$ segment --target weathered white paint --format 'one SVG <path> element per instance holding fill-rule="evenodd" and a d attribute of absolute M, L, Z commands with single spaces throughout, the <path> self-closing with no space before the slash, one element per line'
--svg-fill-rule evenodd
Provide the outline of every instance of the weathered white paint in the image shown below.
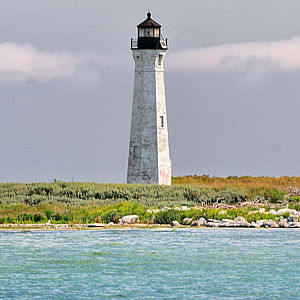
<path fill-rule="evenodd" d="M 137 49 L 132 50 L 135 63 L 135 72 L 131 127 L 128 164 L 127 183 L 146 183 L 171 185 L 171 161 L 169 155 L 169 149 L 167 119 L 166 108 L 164 80 L 164 72 L 163 63 L 166 50 L 144 50 Z M 163 128 L 161 125 L 161 115 L 163 118 Z"/>

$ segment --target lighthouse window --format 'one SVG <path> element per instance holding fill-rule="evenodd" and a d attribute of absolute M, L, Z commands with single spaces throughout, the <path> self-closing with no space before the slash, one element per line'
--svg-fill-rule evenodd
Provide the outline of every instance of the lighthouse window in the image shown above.
<path fill-rule="evenodd" d="M 163 127 L 164 127 L 164 116 L 160 116 L 160 126 Z"/>
<path fill-rule="evenodd" d="M 153 37 L 153 28 L 146 28 L 146 37 Z"/>
<path fill-rule="evenodd" d="M 159 54 L 158 61 L 158 65 L 161 65 L 162 61 L 163 55 Z"/>
<path fill-rule="evenodd" d="M 138 32 L 138 36 L 140 37 L 144 37 L 145 35 L 145 28 L 139 28 Z"/>
<path fill-rule="evenodd" d="M 138 146 L 134 146 L 133 151 L 133 157 L 137 157 Z"/>
<path fill-rule="evenodd" d="M 159 28 L 155 28 L 154 31 L 154 37 L 159 38 Z"/>

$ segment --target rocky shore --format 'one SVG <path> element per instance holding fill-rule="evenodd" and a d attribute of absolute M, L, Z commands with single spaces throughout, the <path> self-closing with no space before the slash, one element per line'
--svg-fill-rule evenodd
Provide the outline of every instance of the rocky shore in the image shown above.
<path fill-rule="evenodd" d="M 262 207 L 258 210 L 248 211 L 248 216 L 257 213 L 261 216 L 267 216 L 264 218 L 250 222 L 248 217 L 248 221 L 242 216 L 238 216 L 233 219 L 226 218 L 226 210 L 219 211 L 216 219 L 200 217 L 198 220 L 195 216 L 191 218 L 185 217 L 180 222 L 177 220 L 173 220 L 168 224 L 140 223 L 139 216 L 137 215 L 128 215 L 124 216 L 116 223 L 111 222 L 106 224 L 102 223 L 76 224 L 52 224 L 49 219 L 48 223 L 32 224 L 0 224 L 0 230 L 8 230 L 6 229 L 20 230 L 79 230 L 103 228 L 103 229 L 131 227 L 142 228 L 173 227 L 202 227 L 225 228 L 234 228 L 238 227 L 247 228 L 300 228 L 300 211 L 294 210 L 296 209 L 282 208 L 277 210 L 271 209 L 267 211 Z M 171 209 L 165 206 L 162 210 L 151 211 L 155 214 L 161 211 L 167 211 Z M 178 208 L 176 210 L 190 210 L 186 207 Z M 271 215 L 273 218 L 266 218 Z"/>
<path fill-rule="evenodd" d="M 278 222 L 271 220 L 259 220 L 255 222 L 252 221 L 251 223 L 247 222 L 244 217 L 237 217 L 233 220 L 229 219 L 222 219 L 220 220 L 200 218 L 199 220 L 193 220 L 189 218 L 184 219 L 181 224 L 177 221 L 172 221 L 171 224 L 172 227 L 178 227 L 182 225 L 196 226 L 199 227 L 203 226 L 210 227 L 235 227 L 258 228 L 262 227 L 267 228 L 300 228 L 300 222 L 296 221 L 293 217 L 289 217 L 288 219 L 284 218 L 280 218 Z"/>

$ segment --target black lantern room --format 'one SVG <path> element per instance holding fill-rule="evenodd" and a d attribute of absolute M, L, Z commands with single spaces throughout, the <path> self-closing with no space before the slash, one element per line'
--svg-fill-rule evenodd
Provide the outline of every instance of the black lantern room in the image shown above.
<path fill-rule="evenodd" d="M 156 22 L 152 19 L 151 18 L 151 14 L 149 11 L 147 14 L 147 19 L 141 23 L 137 26 L 138 30 L 138 37 L 137 41 L 132 39 L 131 42 L 131 49 L 167 49 L 167 40 L 162 39 L 161 30 L 161 25 Z"/>

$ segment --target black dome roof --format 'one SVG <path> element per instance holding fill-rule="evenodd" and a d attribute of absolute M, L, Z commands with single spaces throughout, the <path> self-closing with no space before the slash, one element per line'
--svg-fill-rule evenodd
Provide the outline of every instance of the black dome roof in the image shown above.
<path fill-rule="evenodd" d="M 151 14 L 149 11 L 147 14 L 147 19 L 141 23 L 137 26 L 138 28 L 145 27 L 149 27 L 153 28 L 154 27 L 159 28 L 162 26 L 156 22 L 152 19 L 151 18 Z"/>

